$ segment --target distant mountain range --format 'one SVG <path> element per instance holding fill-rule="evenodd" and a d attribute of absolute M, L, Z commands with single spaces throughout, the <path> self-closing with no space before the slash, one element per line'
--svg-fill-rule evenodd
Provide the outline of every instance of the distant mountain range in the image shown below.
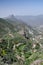
<path fill-rule="evenodd" d="M 27 16 L 16 16 L 16 18 L 21 20 L 28 24 L 29 25 L 34 26 L 38 26 L 43 25 L 43 15 L 31 16 L 25 15 Z"/>

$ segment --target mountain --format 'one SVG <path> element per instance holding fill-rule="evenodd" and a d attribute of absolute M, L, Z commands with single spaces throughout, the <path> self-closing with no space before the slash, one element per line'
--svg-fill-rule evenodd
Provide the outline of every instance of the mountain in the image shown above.
<path fill-rule="evenodd" d="M 16 21 L 14 22 L 18 21 L 13 14 L 11 15 L 10 15 L 7 17 L 4 18 L 11 21 Z"/>
<path fill-rule="evenodd" d="M 43 25 L 43 15 L 31 16 L 26 15 L 24 16 L 16 16 L 17 19 L 20 19 L 29 25 L 34 26 L 38 26 Z"/>
<path fill-rule="evenodd" d="M 9 15 L 9 16 L 4 18 L 0 18 L 0 32 L 1 30 L 0 34 L 2 34 L 0 36 L 2 36 L 7 33 L 10 32 L 11 33 L 18 32 L 20 34 L 24 34 L 24 30 L 26 33 L 28 37 L 28 33 L 32 35 L 36 35 L 39 34 L 38 30 L 35 29 L 37 28 L 35 28 L 30 25 L 29 25 L 25 22 L 20 19 L 17 19 L 17 17 L 13 15 Z"/>
<path fill-rule="evenodd" d="M 13 15 L 10 15 L 4 19 L 10 22 L 8 23 L 12 23 L 10 24 L 14 25 L 15 29 L 21 32 L 21 30 L 25 28 L 27 30 L 28 30 L 29 33 L 33 34 L 34 33 L 36 35 L 39 33 L 37 29 L 36 31 L 36 26 L 35 28 L 31 25 L 33 24 L 34 26 L 34 23 L 32 23 L 29 21 L 30 24 L 29 25 L 26 21 L 27 19 L 27 21 L 32 19 L 32 20 L 36 17 L 34 16 L 17 16 L 17 17 L 12 14 Z M 23 20 L 22 21 L 22 19 L 23 19 Z M 25 21 L 25 19 L 26 19 L 26 20 Z"/>
<path fill-rule="evenodd" d="M 12 15 L 8 15 L 10 16 L 3 18 L 6 20 L 10 22 L 11 23 L 16 25 L 17 24 L 23 24 L 24 23 L 25 25 L 24 21 L 21 20 L 16 18 L 13 14 Z"/>
<path fill-rule="evenodd" d="M 22 29 L 24 25 L 27 26 L 26 24 L 18 20 L 12 15 L 6 18 L 0 18 L 0 37 L 1 37 L 6 34 L 10 32 L 11 33 L 17 32 L 18 31 Z"/>
<path fill-rule="evenodd" d="M 11 15 L 9 16 L 4 18 L 0 18 L 0 37 L 10 32 L 11 33 L 18 32 L 19 34 L 24 34 L 24 29 L 26 32 L 26 34 L 30 33 L 31 34 L 35 33 L 33 32 L 37 30 L 33 30 L 35 29 L 33 28 L 29 25 L 28 25 L 24 22 L 22 20 L 18 19 L 13 15 Z M 21 33 L 21 32 L 22 32 L 23 33 Z"/>

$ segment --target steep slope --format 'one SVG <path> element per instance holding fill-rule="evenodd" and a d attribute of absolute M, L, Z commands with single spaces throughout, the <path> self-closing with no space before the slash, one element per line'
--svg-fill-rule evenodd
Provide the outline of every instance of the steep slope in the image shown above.
<path fill-rule="evenodd" d="M 0 37 L 5 34 L 9 32 L 14 31 L 14 26 L 10 23 L 4 19 L 0 18 Z"/>

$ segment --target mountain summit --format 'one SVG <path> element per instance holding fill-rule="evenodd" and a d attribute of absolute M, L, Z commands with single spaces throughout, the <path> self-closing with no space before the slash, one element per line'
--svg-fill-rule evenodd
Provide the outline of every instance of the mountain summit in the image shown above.
<path fill-rule="evenodd" d="M 13 20 L 11 21 L 17 20 L 15 16 L 13 15 L 14 14 L 10 15 L 4 19 Z"/>
<path fill-rule="evenodd" d="M 8 18 L 14 18 L 14 17 L 13 13 L 12 15 L 9 15 Z"/>

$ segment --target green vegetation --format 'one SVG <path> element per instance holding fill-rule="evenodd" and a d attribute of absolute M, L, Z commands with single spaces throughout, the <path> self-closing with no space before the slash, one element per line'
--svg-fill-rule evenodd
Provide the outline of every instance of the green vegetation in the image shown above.
<path fill-rule="evenodd" d="M 33 65 L 43 65 L 43 40 L 42 41 L 39 39 L 39 42 L 37 42 L 37 39 L 35 37 L 36 37 L 36 35 L 38 35 L 38 34 L 36 34 L 36 32 L 33 33 L 33 34 L 31 34 L 28 32 L 29 30 L 26 30 L 29 29 L 27 28 L 28 26 L 25 25 L 24 27 L 26 27 L 26 29 L 23 31 L 23 35 L 17 32 L 20 32 L 21 30 L 24 29 L 23 27 L 23 25 L 20 25 L 20 24 L 17 25 L 17 24 L 15 26 L 10 23 L 9 20 L 6 21 L 6 20 L 3 19 L 2 18 L 0 18 L 0 65 L 5 65 L 5 64 L 8 64 L 8 65 L 32 65 L 33 64 Z M 33 36 L 36 40 L 33 40 Z M 30 28 L 31 30 L 33 31 L 33 29 L 31 29 L 31 27 Z M 15 31 L 15 28 L 16 28 L 16 31 Z M 20 27 L 18 27 L 20 25 Z M 36 45 L 34 46 L 34 45 Z M 39 62 L 39 61 L 41 61 Z M 36 35 L 35 34 L 36 34 Z M 38 63 L 39 63 L 39 64 Z"/>
<path fill-rule="evenodd" d="M 20 65 L 21 61 L 23 65 L 31 65 L 32 62 L 39 59 L 43 59 L 43 53 L 39 51 L 33 52 L 32 45 L 33 47 L 32 43 L 33 44 L 31 40 L 27 40 L 24 36 L 20 36 L 19 34 L 14 34 L 14 38 L 11 37 L 7 35 L 3 38 L 5 39 L 1 39 L 0 46 L 0 56 L 2 57 L 2 61 L 5 63 L 11 64 L 19 62 L 17 63 Z M 38 44 L 38 47 L 36 43 L 36 46 L 34 50 L 36 49 L 37 51 L 40 47 Z M 15 48 L 13 50 L 13 48 L 15 44 Z M 40 64 L 42 65 L 42 63 Z"/>

